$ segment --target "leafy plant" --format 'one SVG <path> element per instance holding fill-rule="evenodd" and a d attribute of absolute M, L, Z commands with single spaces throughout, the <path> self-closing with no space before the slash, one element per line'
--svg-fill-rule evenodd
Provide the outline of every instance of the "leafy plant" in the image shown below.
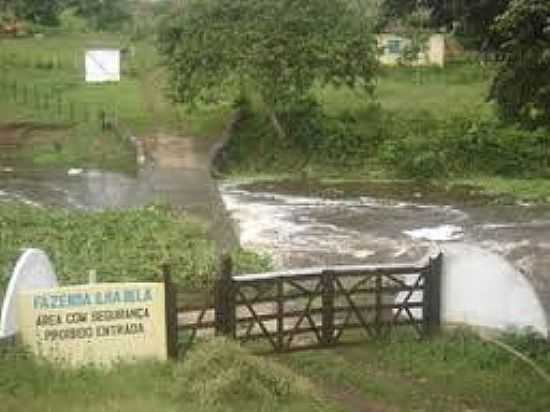
<path fill-rule="evenodd" d="M 174 100 L 190 104 L 200 101 L 210 102 L 235 97 L 245 87 L 252 88 L 261 99 L 274 129 L 280 138 L 287 138 L 287 129 L 292 126 L 281 113 L 299 109 L 305 99 L 311 98 L 312 89 L 317 83 L 356 88 L 371 92 L 377 63 L 376 43 L 366 20 L 357 16 L 347 2 L 342 0 L 240 0 L 192 0 L 162 24 L 159 41 L 160 50 L 170 71 L 171 93 Z"/>
<path fill-rule="evenodd" d="M 15 203 L 0 203 L 0 271 L 6 275 L 1 278 L 1 287 L 5 286 L 14 263 L 22 248 L 32 247 L 44 249 L 52 260 L 61 284 L 87 283 L 88 270 L 96 270 L 100 281 L 159 281 L 162 263 L 171 264 L 174 280 L 182 287 L 196 289 L 210 287 L 216 273 L 216 263 L 213 243 L 207 239 L 205 231 L 201 224 L 186 216 L 177 214 L 165 206 L 157 205 L 125 211 L 108 211 L 96 214 L 52 209 L 42 209 Z"/>
<path fill-rule="evenodd" d="M 528 127 L 537 127 L 543 125 L 550 125 L 550 72 L 548 68 L 550 64 L 550 3 L 546 0 L 513 0 L 506 12 L 497 19 L 494 30 L 503 40 L 500 50 L 504 53 L 505 59 L 499 66 L 490 91 L 490 98 L 496 100 L 502 118 L 523 124 Z"/>

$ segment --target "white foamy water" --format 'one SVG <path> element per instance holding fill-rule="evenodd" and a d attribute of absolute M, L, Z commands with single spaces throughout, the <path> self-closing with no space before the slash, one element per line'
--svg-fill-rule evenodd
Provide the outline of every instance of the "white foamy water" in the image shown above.
<path fill-rule="evenodd" d="M 462 227 L 453 225 L 444 225 L 436 227 L 423 228 L 412 230 L 407 230 L 402 232 L 414 239 L 422 239 L 436 241 L 449 241 L 462 239 L 464 236 L 464 232 Z"/>
<path fill-rule="evenodd" d="M 413 260 L 423 255 L 430 243 L 404 236 L 399 229 L 391 233 L 381 230 L 380 226 L 394 226 L 394 219 L 403 220 L 405 216 L 417 213 L 430 219 L 434 216 L 441 220 L 447 216 L 453 221 L 462 221 L 467 217 L 466 213 L 448 206 L 420 205 L 409 203 L 375 199 L 370 197 L 336 200 L 314 197 L 292 196 L 270 193 L 253 193 L 238 189 L 231 185 L 222 185 L 221 190 L 227 208 L 239 225 L 241 243 L 243 247 L 268 252 L 273 256 L 277 267 L 287 268 L 305 259 L 303 263 L 324 264 L 339 264 L 351 261 L 355 263 L 378 261 L 394 262 L 396 258 L 402 261 Z M 355 216 L 365 227 L 354 224 Z"/>

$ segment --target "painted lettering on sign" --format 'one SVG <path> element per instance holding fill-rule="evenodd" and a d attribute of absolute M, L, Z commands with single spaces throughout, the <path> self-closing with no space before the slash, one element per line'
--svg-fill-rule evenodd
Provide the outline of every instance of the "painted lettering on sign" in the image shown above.
<path fill-rule="evenodd" d="M 152 299 L 152 294 L 150 289 L 137 289 L 135 290 L 117 290 L 92 293 L 84 292 L 67 293 L 38 295 L 33 297 L 33 307 L 36 309 L 62 309 L 70 307 L 74 307 L 98 305 L 109 305 L 123 303 L 150 302 Z"/>

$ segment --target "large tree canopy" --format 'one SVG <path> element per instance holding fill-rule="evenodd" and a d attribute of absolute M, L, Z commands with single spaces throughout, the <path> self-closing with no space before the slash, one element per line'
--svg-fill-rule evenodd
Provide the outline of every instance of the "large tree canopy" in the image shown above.
<path fill-rule="evenodd" d="M 58 22 L 58 13 L 62 10 L 63 4 L 62 0 L 13 0 L 12 6 L 14 14 L 19 18 L 35 23 L 45 25 L 56 25 Z"/>
<path fill-rule="evenodd" d="M 250 85 L 273 114 L 288 107 L 308 95 L 316 83 L 360 87 L 368 91 L 372 89 L 377 60 L 376 43 L 365 20 L 357 17 L 347 0 L 191 0 L 164 24 L 160 37 L 160 46 L 171 74 L 172 96 L 176 101 L 191 103 L 204 99 L 214 99 L 236 90 L 243 84 Z"/>
<path fill-rule="evenodd" d="M 497 102 L 503 117 L 510 120 L 520 122 L 528 126 L 550 125 L 550 0 L 512 0 L 509 9 L 497 19 L 495 30 L 503 40 L 501 49 L 506 57 L 500 66 L 492 85 L 490 96 Z"/>

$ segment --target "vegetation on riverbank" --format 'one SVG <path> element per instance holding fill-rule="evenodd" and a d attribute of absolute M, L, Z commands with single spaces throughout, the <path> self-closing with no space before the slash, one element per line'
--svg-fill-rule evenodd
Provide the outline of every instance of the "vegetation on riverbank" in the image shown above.
<path fill-rule="evenodd" d="M 61 284 L 72 284 L 87 283 L 89 270 L 96 270 L 98 281 L 160 281 L 162 263 L 171 264 L 174 281 L 182 288 L 190 290 L 206 289 L 211 286 L 217 272 L 216 252 L 213 242 L 208 240 L 205 227 L 199 221 L 161 205 L 154 205 L 122 211 L 108 211 L 97 213 L 38 208 L 13 202 L 0 202 L 0 275 L 0 289 L 4 288 L 21 249 L 30 247 L 43 249 L 51 258 Z M 235 257 L 236 272 L 261 272 L 269 268 L 270 262 L 264 257 L 248 252 L 236 252 Z"/>
<path fill-rule="evenodd" d="M 224 156 L 225 171 L 229 176 L 282 175 L 298 175 L 302 178 L 357 180 L 367 182 L 371 180 L 402 180 L 433 181 L 442 186 L 451 186 L 455 183 L 470 182 L 486 193 L 545 201 L 550 195 L 547 185 L 539 186 L 532 182 L 543 182 L 550 174 L 550 134 L 544 129 L 527 130 L 498 121 L 494 108 L 485 100 L 489 69 L 462 62 L 443 69 L 420 69 L 421 84 L 417 83 L 414 71 L 404 68 L 389 69 L 383 72 L 377 87 L 377 99 L 369 101 L 347 89 L 338 90 L 327 88 L 317 90 L 320 104 L 311 101 L 285 114 L 293 139 L 281 140 L 273 130 L 268 116 L 252 98 L 244 107 L 244 115 L 241 122 L 237 124 Z"/>

